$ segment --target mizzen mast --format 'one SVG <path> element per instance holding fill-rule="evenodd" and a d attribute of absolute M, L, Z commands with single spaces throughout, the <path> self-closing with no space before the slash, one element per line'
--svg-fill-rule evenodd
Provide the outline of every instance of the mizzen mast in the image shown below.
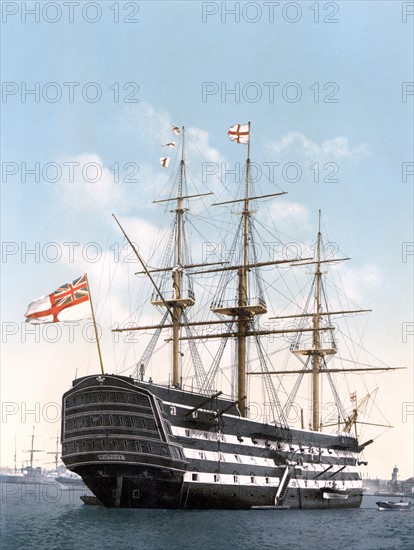
<path fill-rule="evenodd" d="M 310 317 L 313 335 L 309 348 L 300 344 L 301 337 L 299 333 L 295 343 L 291 346 L 291 350 L 296 356 L 307 356 L 305 368 L 297 373 L 302 375 L 308 372 L 311 376 L 311 413 L 310 426 L 313 431 L 322 431 L 323 426 L 321 416 L 321 393 L 320 380 L 321 374 L 327 374 L 338 371 L 338 369 L 329 369 L 326 364 L 325 357 L 337 354 L 335 339 L 332 330 L 330 328 L 331 338 L 329 344 L 322 335 L 325 328 L 324 320 L 326 316 L 329 324 L 330 317 L 335 315 L 356 314 L 371 311 L 361 309 L 357 310 L 329 311 L 327 302 L 324 311 L 323 304 L 326 300 L 323 293 L 321 264 L 346 260 L 350 258 L 340 258 L 322 259 L 321 211 L 319 210 L 318 230 L 315 261 L 310 263 L 316 264 L 312 289 L 314 300 L 313 310 L 302 314 L 276 317 L 272 319 L 292 318 L 296 317 L 305 319 Z M 342 417 L 346 420 L 345 411 L 341 403 L 337 402 L 338 409 Z M 297 386 L 288 400 L 288 410 L 296 395 Z M 306 368 L 310 358 L 310 369 Z M 358 370 L 368 370 L 368 369 L 354 369 L 350 372 Z M 334 395 L 335 400 L 340 398 Z"/>

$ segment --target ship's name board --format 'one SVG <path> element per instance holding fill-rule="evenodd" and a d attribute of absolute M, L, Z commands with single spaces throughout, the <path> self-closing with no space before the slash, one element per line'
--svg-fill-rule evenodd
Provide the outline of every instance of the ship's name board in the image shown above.
<path fill-rule="evenodd" d="M 124 455 L 116 454 L 107 454 L 103 455 L 98 455 L 98 459 L 101 460 L 125 460 L 125 456 Z"/>

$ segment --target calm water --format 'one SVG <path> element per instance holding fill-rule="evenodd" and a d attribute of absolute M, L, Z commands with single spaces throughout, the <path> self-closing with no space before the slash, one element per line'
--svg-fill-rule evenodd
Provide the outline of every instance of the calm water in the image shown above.
<path fill-rule="evenodd" d="M 379 497 L 365 496 L 363 506 L 360 510 L 334 510 L 312 511 L 291 510 L 279 511 L 175 511 L 153 510 L 117 510 L 83 505 L 79 498 L 81 491 L 60 491 L 47 486 L 26 487 L 3 484 L 1 502 L 1 550 L 28 549 L 87 549 L 198 550 L 254 549 L 306 550 L 413 549 L 413 512 L 383 512 L 376 509 L 375 502 Z"/>

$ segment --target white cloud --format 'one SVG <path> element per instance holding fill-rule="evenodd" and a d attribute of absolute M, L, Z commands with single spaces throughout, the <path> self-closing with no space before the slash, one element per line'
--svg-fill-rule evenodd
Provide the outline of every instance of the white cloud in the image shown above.
<path fill-rule="evenodd" d="M 349 158 L 355 158 L 369 153 L 369 149 L 367 145 L 362 143 L 354 147 L 350 146 L 348 138 L 340 136 L 327 140 L 323 141 L 319 144 L 309 139 L 303 134 L 299 132 L 288 132 L 280 141 L 271 143 L 270 148 L 273 152 L 280 154 L 293 151 L 303 153 L 308 158 L 321 158 L 335 160 Z"/>
<path fill-rule="evenodd" d="M 191 157 L 201 155 L 206 161 L 215 162 L 224 162 L 223 158 L 218 150 L 210 146 L 209 141 L 209 135 L 207 131 L 197 128 L 189 128 L 188 133 L 191 140 L 187 141 L 188 153 Z"/>
<path fill-rule="evenodd" d="M 159 227 L 139 217 L 124 217 L 120 222 L 133 243 L 137 245 L 141 256 L 143 257 L 144 261 L 150 263 L 154 253 L 160 245 L 160 241 L 165 232 L 165 228 Z M 129 249 L 127 252 L 123 252 L 120 259 L 121 262 L 128 263 L 128 258 L 131 258 L 131 252 Z M 141 270 L 139 262 L 137 264 L 140 268 L 136 270 Z M 159 249 L 157 254 L 160 254 Z"/>
<path fill-rule="evenodd" d="M 308 208 L 303 205 L 299 203 L 292 202 L 286 201 L 275 200 L 270 203 L 269 207 L 270 211 L 273 215 L 275 220 L 284 221 L 289 220 L 295 223 L 304 224 L 308 222 L 310 213 Z"/>
<path fill-rule="evenodd" d="M 148 138 L 156 144 L 161 144 L 172 140 L 173 135 L 171 132 L 171 127 L 179 124 L 172 122 L 170 114 L 165 111 L 156 111 L 150 103 L 146 102 L 140 102 L 139 104 L 131 108 L 128 112 L 129 128 L 134 134 L 138 133 L 141 137 Z"/>
<path fill-rule="evenodd" d="M 165 111 L 156 111 L 150 103 L 143 102 L 131 108 L 129 118 L 129 129 L 152 146 L 153 150 L 158 151 L 154 156 L 154 166 L 152 170 L 156 179 L 160 179 L 160 188 L 162 182 L 166 182 L 168 178 L 178 166 L 173 161 L 174 160 L 178 163 L 181 158 L 181 151 L 177 150 L 178 142 L 182 138 L 171 133 L 171 126 L 180 126 L 182 121 L 172 120 L 170 114 Z M 185 158 L 188 172 L 192 174 L 199 180 L 203 181 L 203 163 L 217 163 L 218 172 L 225 160 L 217 149 L 211 146 L 208 132 L 200 128 L 194 127 L 185 127 Z M 172 160 L 167 170 L 162 169 L 158 163 L 161 156 L 169 156 Z M 219 188 L 219 178 L 210 176 L 205 183 L 214 190 L 215 187 Z M 176 150 L 160 147 L 165 143 L 176 141 Z M 145 171 L 151 172 L 151 167 L 143 167 L 141 174 Z"/>
<path fill-rule="evenodd" d="M 162 110 L 157 112 L 149 102 L 142 102 L 131 109 L 130 123 L 130 127 L 135 133 L 138 131 L 140 135 L 150 139 L 154 146 L 160 146 L 171 141 L 178 141 L 178 136 L 172 134 L 171 130 L 172 126 L 177 126 L 181 127 L 181 121 L 173 120 L 168 112 Z M 209 136 L 207 131 L 196 127 L 185 127 L 185 134 L 187 138 L 185 144 L 185 155 L 187 159 L 192 159 L 195 155 L 200 163 L 200 155 L 209 161 L 216 162 L 223 160 L 219 152 L 209 144 Z M 160 149 L 160 156 L 166 155 L 171 156 L 171 149 Z"/>
<path fill-rule="evenodd" d="M 128 170 L 120 163 L 116 166 L 107 167 L 99 155 L 95 153 L 81 153 L 77 155 L 60 159 L 58 163 L 62 168 L 62 179 L 59 188 L 59 194 L 65 196 L 63 202 L 65 209 L 69 207 L 73 214 L 79 213 L 83 214 L 98 211 L 104 211 L 125 213 L 143 206 L 147 208 L 151 207 L 151 203 L 157 196 L 168 181 L 168 177 L 161 171 L 164 169 L 157 170 L 155 165 L 129 163 Z M 131 181 L 125 181 L 126 174 Z"/>
<path fill-rule="evenodd" d="M 383 276 L 381 270 L 373 264 L 368 264 L 357 267 L 351 267 L 343 264 L 339 266 L 332 266 L 332 272 L 337 272 L 336 275 L 340 275 L 340 281 L 338 285 L 337 277 L 335 282 L 351 300 L 358 302 L 363 298 L 366 290 L 379 287 L 383 280 Z"/>
<path fill-rule="evenodd" d="M 82 211 L 101 210 L 110 206 L 116 207 L 121 210 L 126 209 L 129 203 L 125 193 L 127 185 L 115 183 L 116 177 L 115 173 L 105 166 L 99 155 L 95 153 L 82 153 L 72 157 L 60 159 L 59 164 L 62 168 L 62 184 L 59 188 L 59 192 L 64 194 L 65 198 L 65 209 L 69 205 L 70 209 L 75 212 Z"/>

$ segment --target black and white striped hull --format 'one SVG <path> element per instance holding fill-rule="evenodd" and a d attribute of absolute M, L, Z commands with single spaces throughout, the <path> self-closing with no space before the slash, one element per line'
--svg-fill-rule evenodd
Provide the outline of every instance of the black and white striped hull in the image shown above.
<path fill-rule="evenodd" d="M 347 434 L 331 435 L 310 431 L 284 428 L 243 418 L 229 400 L 217 398 L 200 406 L 206 397 L 176 389 L 139 382 L 122 376 L 107 375 L 86 377 L 74 381 L 73 388 L 63 396 L 62 435 L 62 458 L 67 467 L 79 474 L 98 499 L 108 507 L 187 508 L 216 508 L 243 509 L 259 506 L 280 506 L 292 508 L 354 508 L 360 506 L 362 499 L 362 482 L 357 465 L 358 442 Z"/>

